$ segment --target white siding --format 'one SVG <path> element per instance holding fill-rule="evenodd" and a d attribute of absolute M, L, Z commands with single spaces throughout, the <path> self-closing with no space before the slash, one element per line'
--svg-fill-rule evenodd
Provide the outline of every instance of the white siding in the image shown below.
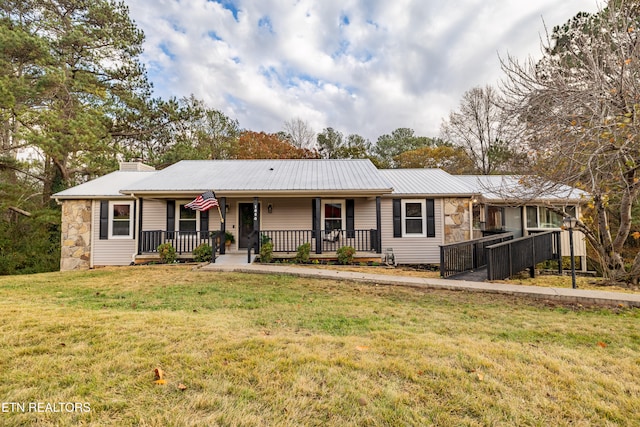
<path fill-rule="evenodd" d="M 100 201 L 93 201 L 92 205 L 92 210 L 93 222 L 96 226 L 92 228 L 93 253 L 92 260 L 92 266 L 123 265 L 130 265 L 136 252 L 136 239 L 100 239 Z"/>
<path fill-rule="evenodd" d="M 586 239 L 582 232 L 573 230 L 574 256 L 586 256 Z M 562 256 L 570 257 L 570 246 L 569 231 L 565 230 L 561 232 L 561 242 Z"/>
<path fill-rule="evenodd" d="M 142 224 L 142 231 L 162 230 L 166 230 L 166 200 L 144 199 L 143 201 Z"/>
<path fill-rule="evenodd" d="M 440 260 L 440 247 L 443 243 L 444 235 L 443 212 L 443 203 L 442 199 L 436 199 L 434 204 L 436 236 L 432 238 L 422 237 L 407 237 L 393 238 L 393 221 L 392 198 L 382 198 L 382 252 L 385 253 L 388 248 L 392 248 L 397 264 L 439 264 Z"/>

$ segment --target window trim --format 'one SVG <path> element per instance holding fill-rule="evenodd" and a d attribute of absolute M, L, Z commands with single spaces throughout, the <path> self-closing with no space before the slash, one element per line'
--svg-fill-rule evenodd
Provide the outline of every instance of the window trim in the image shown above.
<path fill-rule="evenodd" d="M 109 201 L 108 208 L 108 239 L 134 239 L 134 201 Z M 115 205 L 129 205 L 129 233 L 126 235 L 114 235 L 113 233 L 114 217 L 113 213 Z"/>
<path fill-rule="evenodd" d="M 401 223 L 402 237 L 427 237 L 427 212 L 426 199 L 401 199 Z M 421 213 L 422 233 L 408 233 L 406 230 L 406 222 L 407 218 L 406 213 L 406 203 L 412 203 L 410 204 L 419 203 L 421 206 Z M 412 219 L 417 219 L 417 217 L 409 217 Z"/>

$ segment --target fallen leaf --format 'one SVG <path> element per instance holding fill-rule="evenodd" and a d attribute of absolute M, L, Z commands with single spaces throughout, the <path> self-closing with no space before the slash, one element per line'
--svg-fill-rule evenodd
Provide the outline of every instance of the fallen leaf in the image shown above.
<path fill-rule="evenodd" d="M 361 351 L 366 351 L 370 348 L 367 346 L 355 346 L 356 350 Z"/>
<path fill-rule="evenodd" d="M 177 388 L 182 391 L 186 390 L 187 388 L 187 386 L 181 383 L 179 384 L 178 384 Z"/>
<path fill-rule="evenodd" d="M 603 342 L 599 342 L 596 344 L 602 348 L 606 348 L 607 346 L 607 344 Z"/>
<path fill-rule="evenodd" d="M 158 380 L 163 380 L 164 378 L 164 372 L 161 368 L 157 367 L 154 371 L 155 378 L 153 379 Z"/>

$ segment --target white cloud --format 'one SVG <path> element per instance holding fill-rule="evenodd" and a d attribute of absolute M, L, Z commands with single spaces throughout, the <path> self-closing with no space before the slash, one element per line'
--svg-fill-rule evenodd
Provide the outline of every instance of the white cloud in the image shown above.
<path fill-rule="evenodd" d="M 347 134 L 356 133 L 372 140 L 399 127 L 411 127 L 420 135 L 437 137 L 441 120 L 457 107 L 463 93 L 475 86 L 495 83 L 501 76 L 498 55 L 513 54 L 523 59 L 528 55 L 539 56 L 539 42 L 544 20 L 550 28 L 563 23 L 580 11 L 596 11 L 596 0 L 541 0 L 534 2 L 515 0 L 475 0 L 445 1 L 399 0 L 393 1 L 315 0 L 217 0 L 126 0 L 133 18 L 146 35 L 144 58 L 157 97 L 194 95 L 239 121 L 242 127 L 258 131 L 275 132 L 281 130 L 285 121 L 298 116 L 307 121 L 318 131 L 330 126 Z"/>

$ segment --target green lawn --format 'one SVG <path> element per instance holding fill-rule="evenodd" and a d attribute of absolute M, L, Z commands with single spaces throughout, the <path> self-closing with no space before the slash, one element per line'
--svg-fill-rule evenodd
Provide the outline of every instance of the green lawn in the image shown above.
<path fill-rule="evenodd" d="M 460 292 L 430 291 L 289 277 L 194 271 L 184 265 L 98 269 L 93 271 L 0 277 L 0 425 L 200 426 L 205 425 L 253 426 L 298 425 L 338 426 L 351 425 L 535 425 L 640 425 L 640 310 L 551 306 L 518 298 Z M 166 385 L 153 382 L 155 368 L 165 371 Z"/>

